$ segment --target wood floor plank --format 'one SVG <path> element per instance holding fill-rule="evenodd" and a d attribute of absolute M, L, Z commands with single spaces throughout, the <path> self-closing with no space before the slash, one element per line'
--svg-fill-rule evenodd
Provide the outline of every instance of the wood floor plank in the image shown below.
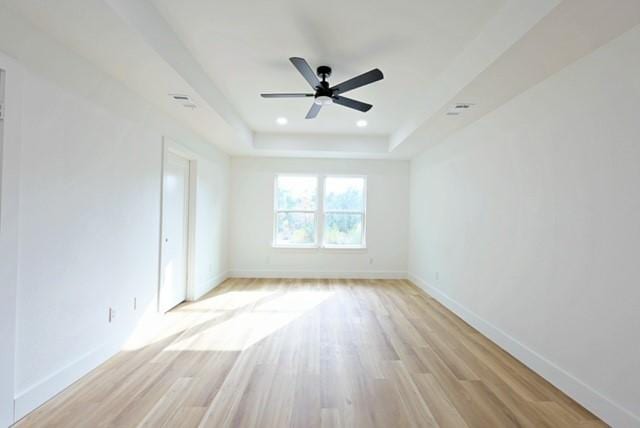
<path fill-rule="evenodd" d="M 468 427 L 464 420 L 455 407 L 449 400 L 440 385 L 432 374 L 423 374 L 417 375 L 415 379 L 416 385 L 422 397 L 433 413 L 438 425 L 443 428 L 464 428 Z"/>
<path fill-rule="evenodd" d="M 166 422 L 163 426 L 174 428 L 196 428 L 199 424 L 207 410 L 205 407 L 180 407 Z"/>
<path fill-rule="evenodd" d="M 408 421 L 412 426 L 419 427 L 437 427 L 437 424 L 430 409 L 421 396 L 415 383 L 402 361 L 390 361 L 386 366 L 388 373 L 387 377 L 396 388 L 396 393 L 406 412 Z"/>
<path fill-rule="evenodd" d="M 305 427 L 482 427 L 602 427 L 606 425 L 407 280 L 305 279 L 230 279 L 196 302 L 183 303 L 167 314 L 139 345 L 118 354 L 16 424 L 17 427 Z"/>

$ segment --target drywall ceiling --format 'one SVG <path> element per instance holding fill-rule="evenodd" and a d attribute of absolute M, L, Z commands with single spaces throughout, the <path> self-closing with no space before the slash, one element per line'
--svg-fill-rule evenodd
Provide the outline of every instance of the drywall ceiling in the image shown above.
<path fill-rule="evenodd" d="M 345 134 L 391 134 L 404 118 L 424 101 L 421 94 L 481 29 L 502 4 L 502 0 L 389 0 L 385 1 L 355 0 L 302 1 L 297 0 L 245 1 L 213 2 L 209 0 L 151 0 L 187 48 L 237 109 L 252 129 L 258 132 Z M 329 65 L 334 69 L 329 82 L 337 83 L 378 66 L 386 76 L 384 80 L 353 91 L 348 96 L 374 104 L 373 109 L 366 114 L 336 106 L 325 107 L 315 120 L 306 120 L 305 115 L 311 104 L 309 99 L 271 100 L 259 98 L 260 92 L 308 92 L 309 86 L 287 60 L 292 56 L 304 56 L 312 66 Z M 364 117 L 370 122 L 364 131 L 355 126 L 356 120 Z M 285 129 L 275 123 L 278 116 L 286 116 L 289 121 Z"/>
<path fill-rule="evenodd" d="M 586 55 L 640 24 L 640 3 L 636 0 L 617 0 L 614 8 L 610 3 L 599 0 L 565 0 L 543 17 L 489 65 L 471 79 L 464 87 L 456 88 L 457 93 L 449 102 L 436 104 L 437 110 L 420 116 L 422 122 L 404 135 L 399 130 L 391 138 L 391 149 L 398 157 L 410 157 L 440 142 L 450 135 L 503 105 L 514 97 L 559 71 L 569 64 Z M 456 102 L 467 103 L 472 106 L 460 115 L 452 116 L 447 114 Z M 571 100 L 549 100 L 565 103 L 567 109 L 571 109 Z"/>
<path fill-rule="evenodd" d="M 14 29 L 6 28 L 8 34 L 3 33 L 9 46 L 0 45 L 0 48 L 14 48 L 16 56 L 23 53 L 47 57 L 50 66 L 55 68 L 57 59 L 44 48 L 21 49 L 20 44 L 31 44 L 25 26 L 18 18 L 22 18 L 34 27 L 89 61 L 115 79 L 123 83 L 138 94 L 207 140 L 213 142 L 224 150 L 229 151 L 234 149 L 232 131 L 220 115 L 195 92 L 182 76 L 169 66 L 165 60 L 150 47 L 142 35 L 131 29 L 103 0 L 63 0 L 54 2 L 43 0 L 0 0 L 0 14 L 16 16 L 6 18 L 19 27 Z M 198 109 L 187 109 L 169 99 L 168 93 L 191 93 Z"/>
<path fill-rule="evenodd" d="M 21 16 L 181 122 L 185 126 L 230 154 L 326 157 L 409 158 L 494 109 L 541 80 L 640 22 L 640 3 L 635 0 L 616 0 L 615 8 L 598 0 L 362 0 L 315 2 L 304 0 L 242 1 L 229 2 L 153 0 L 0 0 L 0 5 Z M 335 69 L 330 81 L 336 83 L 378 66 L 385 74 L 384 80 L 349 93 L 350 97 L 372 103 L 374 108 L 365 114 L 335 106 L 325 107 L 316 120 L 303 119 L 310 105 L 309 99 L 267 100 L 259 97 L 260 92 L 307 91 L 307 84 L 287 60 L 291 56 L 305 56 L 313 66 L 327 64 Z M 454 102 L 474 102 L 470 115 L 446 116 L 447 111 Z M 188 93 L 198 108 L 187 109 L 169 99 L 168 93 Z M 354 123 L 363 117 L 369 122 L 366 128 L 357 128 Z M 276 125 L 276 117 L 288 117 L 287 126 Z"/>

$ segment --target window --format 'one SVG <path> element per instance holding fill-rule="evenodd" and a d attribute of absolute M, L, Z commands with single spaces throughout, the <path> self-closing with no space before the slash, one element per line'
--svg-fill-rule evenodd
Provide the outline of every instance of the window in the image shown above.
<path fill-rule="evenodd" d="M 280 175 L 276 177 L 275 204 L 275 218 L 274 245 L 279 246 L 317 246 L 317 221 L 318 193 L 318 179 L 314 176 L 290 176 Z"/>
<path fill-rule="evenodd" d="M 344 176 L 326 176 L 322 181 L 322 185 L 319 189 L 319 177 L 306 175 L 278 175 L 275 180 L 274 223 L 274 246 L 289 247 L 318 247 L 320 242 L 325 248 L 364 248 L 365 243 L 366 177 Z"/>
<path fill-rule="evenodd" d="M 324 179 L 324 219 L 323 244 L 327 247 L 364 247 L 365 205 L 365 177 L 333 177 L 329 176 Z"/>

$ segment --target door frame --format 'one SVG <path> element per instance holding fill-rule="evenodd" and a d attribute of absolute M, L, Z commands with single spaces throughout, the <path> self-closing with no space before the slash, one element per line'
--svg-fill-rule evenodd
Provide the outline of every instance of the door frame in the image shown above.
<path fill-rule="evenodd" d="M 163 211 L 164 197 L 164 180 L 166 164 L 169 153 L 179 156 L 187 160 L 189 164 L 187 199 L 188 197 L 187 210 L 187 246 L 186 263 L 187 267 L 186 290 L 186 301 L 193 300 L 195 285 L 195 223 L 197 184 L 197 168 L 198 164 L 197 155 L 185 147 L 163 135 L 162 142 L 160 192 L 160 213 L 159 236 L 158 283 L 156 297 L 156 309 L 158 313 L 162 313 L 161 300 L 161 291 L 164 279 L 162 266 L 163 246 L 163 225 L 164 215 Z"/>

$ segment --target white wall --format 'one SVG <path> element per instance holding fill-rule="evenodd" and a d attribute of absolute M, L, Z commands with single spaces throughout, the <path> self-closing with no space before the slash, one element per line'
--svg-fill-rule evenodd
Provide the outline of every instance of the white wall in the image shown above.
<path fill-rule="evenodd" d="M 565 69 L 411 161 L 410 276 L 486 334 L 615 426 L 640 426 L 640 311 L 640 262 L 640 122 L 638 112 L 640 100 L 640 28 L 636 28 Z"/>
<path fill-rule="evenodd" d="M 15 360 L 14 347 L 15 341 L 17 277 L 18 243 L 18 204 L 19 176 L 18 172 L 19 160 L 19 116 L 15 113 L 20 110 L 19 106 L 21 85 L 20 75 L 16 70 L 18 64 L 0 52 L 0 70 L 4 71 L 7 84 L 4 102 L 16 108 L 5 112 L 5 120 L 0 122 L 0 426 L 8 426 L 13 420 L 14 366 Z M 3 99 L 0 86 L 0 102 Z"/>
<path fill-rule="evenodd" d="M 16 390 L 19 403 L 50 376 L 73 366 L 88 353 L 102 353 L 102 348 L 116 346 L 131 329 L 138 317 L 133 311 L 133 298 L 137 297 L 142 310 L 154 303 L 157 279 L 160 184 L 161 135 L 104 110 L 26 70 L 24 77 L 21 140 L 20 226 L 19 233 L 20 245 L 16 356 Z M 116 309 L 119 318 L 112 325 L 106 321 L 109 305 Z"/>
<path fill-rule="evenodd" d="M 7 144 L 11 157 L 3 160 L 2 215 L 7 211 L 11 229 L 2 229 L 0 236 L 2 287 L 2 340 L 0 374 L 4 381 L 15 354 L 15 384 L 0 382 L 0 416 L 5 418 L 7 388 L 15 399 L 15 418 L 21 417 L 117 351 L 145 314 L 155 310 L 158 274 L 162 137 L 168 136 L 196 155 L 198 163 L 195 244 L 196 294 L 201 295 L 225 277 L 227 269 L 226 242 L 229 158 L 187 131 L 85 61 L 33 30 L 27 34 L 32 42 L 19 46 L 3 42 L 4 31 L 0 24 L 0 50 L 7 49 L 15 58 L 13 72 L 20 77 L 22 88 L 8 80 L 8 90 L 14 94 L 6 109 L 17 116 L 11 122 L 16 128 Z M 115 307 L 117 316 L 113 323 L 108 323 L 108 307 Z M 4 279 L 18 278 L 17 287 L 5 287 Z M 5 252 L 19 254 L 17 259 L 5 258 Z M 10 341 L 13 324 L 16 328 L 15 342 Z M 133 310 L 133 297 L 139 302 L 137 312 Z M 12 305 L 17 312 L 12 321 Z M 0 54 L 0 68 L 5 57 Z"/>
<path fill-rule="evenodd" d="M 228 157 L 221 157 L 217 159 L 210 159 L 200 158 L 197 165 L 197 185 L 195 224 L 195 277 L 193 294 L 188 298 L 195 300 L 226 279 L 228 268 L 228 233 L 229 189 L 230 163 Z"/>
<path fill-rule="evenodd" d="M 407 267 L 408 195 L 409 167 L 406 161 L 349 160 L 278 158 L 233 158 L 231 165 L 231 210 L 230 261 L 232 274 L 236 276 L 343 276 L 392 277 L 405 276 Z M 367 250 L 272 249 L 273 229 L 273 196 L 274 176 L 279 173 L 352 174 L 367 175 Z"/>

